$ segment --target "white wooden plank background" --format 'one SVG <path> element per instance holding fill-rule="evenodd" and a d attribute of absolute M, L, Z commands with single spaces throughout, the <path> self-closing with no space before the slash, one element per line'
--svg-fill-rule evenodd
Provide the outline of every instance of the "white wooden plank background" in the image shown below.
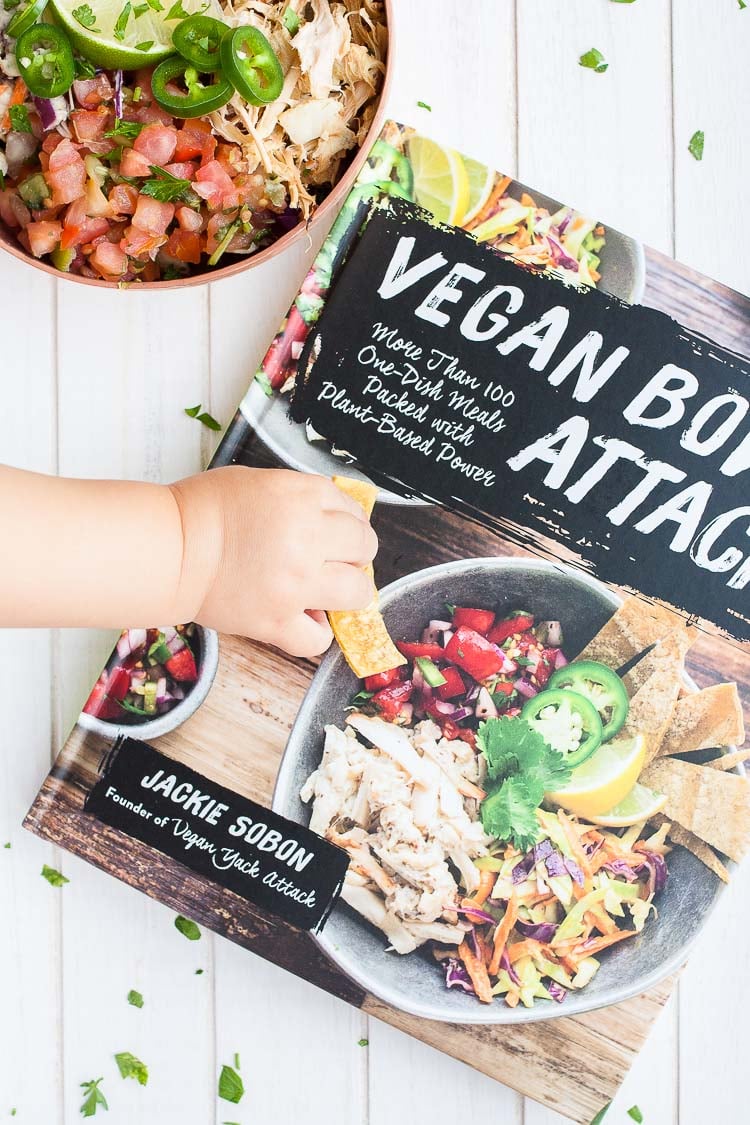
<path fill-rule="evenodd" d="M 111 634 L 16 632 L 0 635 L 0 709 L 5 733 L 0 751 L 0 846 L 0 905 L 0 960 L 4 979 L 0 1042 L 0 1123 L 16 1108 L 18 1125 L 70 1125 L 79 1119 L 80 1082 L 103 1075 L 111 1125 L 278 1125 L 389 1125 L 407 1105 L 410 1125 L 442 1125 L 460 1114 L 506 1125 L 559 1125 L 564 1120 L 385 1026 L 381 1026 L 212 935 L 190 944 L 174 930 L 171 912 L 20 831 L 19 823 L 108 650 Z M 747 293 L 750 289 L 744 222 L 750 167 L 746 120 L 750 102 L 750 14 L 732 0 L 634 0 L 396 0 L 398 44 L 392 114 L 616 225 Z M 7 256 L 0 261 L 1 376 L 0 460 L 42 471 L 165 480 L 196 471 L 206 462 L 214 437 L 183 416 L 182 408 L 200 401 L 227 422 L 321 235 L 245 277 L 182 293 L 95 292 L 47 279 Z M 627 1123 L 626 1109 L 638 1102 L 649 1125 L 742 1121 L 750 1009 L 740 949 L 750 926 L 750 876 L 738 878 L 692 958 L 681 986 L 609 1113 L 612 1125 Z M 239 1051 L 247 1094 L 239 1108 L 216 1101 L 216 1074 Z M 130 1049 L 150 1064 L 148 1089 L 120 1080 L 111 1055 Z M 580 69 L 576 58 L 594 45 L 611 63 L 606 75 Z M 56 891 L 38 876 L 43 862 L 61 867 L 72 882 Z M 688 139 L 698 127 L 706 130 L 706 158 L 698 165 L 687 152 Z M 126 1005 L 130 987 L 144 993 L 143 1010 Z M 9 531 L 2 528 L 2 549 L 11 550 Z"/>

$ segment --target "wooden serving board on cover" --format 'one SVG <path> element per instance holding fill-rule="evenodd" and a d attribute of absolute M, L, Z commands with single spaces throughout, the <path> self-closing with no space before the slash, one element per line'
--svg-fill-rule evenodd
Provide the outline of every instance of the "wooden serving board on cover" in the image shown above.
<path fill-rule="evenodd" d="M 584 1125 L 616 1092 L 669 995 L 675 981 L 668 979 L 646 994 L 608 1009 L 516 1028 L 435 1023 L 407 1015 L 370 996 L 333 966 L 308 936 L 274 917 L 264 916 L 239 897 L 199 877 L 175 861 L 82 812 L 108 743 L 75 727 L 26 818 L 26 826 L 196 921 L 373 1015 Z M 285 742 L 316 666 L 252 642 L 225 635 L 216 680 L 202 708 L 178 730 L 152 742 L 157 749 L 248 798 L 269 806 Z M 403 509 L 379 506 L 373 519 L 380 538 L 377 572 L 380 585 L 418 569 L 451 559 L 520 553 L 497 534 L 464 518 L 434 507 Z M 747 302 L 722 286 L 704 281 L 661 256 L 649 253 L 647 302 L 731 346 L 738 346 L 747 332 Z M 737 679 L 743 701 L 750 699 L 747 652 L 705 633 L 691 651 L 688 669 L 701 687 L 714 680 L 717 665 L 726 679 Z M 274 463 L 257 440 L 237 453 L 237 459 L 256 465 Z"/>

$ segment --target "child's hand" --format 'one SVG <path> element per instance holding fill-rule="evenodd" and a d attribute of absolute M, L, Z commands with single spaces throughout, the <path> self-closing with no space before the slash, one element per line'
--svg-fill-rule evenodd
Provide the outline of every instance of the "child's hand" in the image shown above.
<path fill-rule="evenodd" d="M 174 484 L 171 489 L 181 513 L 184 539 L 183 562 L 178 601 L 185 609 L 182 616 L 225 632 L 240 634 L 277 645 L 295 656 L 313 656 L 326 650 L 333 636 L 322 610 L 365 608 L 373 596 L 372 579 L 361 570 L 376 554 L 377 538 L 359 505 L 325 478 L 290 471 L 227 467 L 209 471 Z"/>

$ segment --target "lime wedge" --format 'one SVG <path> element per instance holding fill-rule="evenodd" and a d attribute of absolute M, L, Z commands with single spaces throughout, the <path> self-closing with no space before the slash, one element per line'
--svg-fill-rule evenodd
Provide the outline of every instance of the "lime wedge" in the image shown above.
<path fill-rule="evenodd" d="M 591 821 L 598 825 L 608 827 L 626 827 L 646 821 L 663 809 L 667 801 L 667 796 L 657 793 L 640 783 L 636 783 L 633 788 L 621 802 L 606 813 L 599 816 L 591 816 Z"/>
<path fill-rule="evenodd" d="M 549 799 L 562 807 L 587 819 L 592 820 L 619 805 L 633 789 L 644 764 L 646 752 L 646 742 L 640 734 L 631 738 L 615 739 L 602 745 L 585 761 L 573 770 L 571 779 L 564 788 L 546 795 Z"/>
<path fill-rule="evenodd" d="M 89 0 L 88 4 L 76 0 L 50 0 L 50 8 L 67 33 L 75 50 L 91 62 L 108 69 L 136 69 L 154 64 L 174 51 L 171 32 L 185 16 L 201 12 L 222 19 L 222 12 L 217 0 L 149 0 Z"/>
<path fill-rule="evenodd" d="M 408 142 L 408 155 L 413 169 L 415 198 L 418 204 L 433 214 L 438 221 L 453 225 L 461 225 L 470 202 L 470 188 L 468 176 L 462 157 L 455 151 L 441 146 L 427 138 L 416 136 Z"/>
<path fill-rule="evenodd" d="M 497 174 L 485 165 L 467 157 L 462 157 L 469 184 L 469 199 L 468 208 L 462 219 L 462 225 L 466 225 L 478 215 L 487 203 L 492 192 Z"/>

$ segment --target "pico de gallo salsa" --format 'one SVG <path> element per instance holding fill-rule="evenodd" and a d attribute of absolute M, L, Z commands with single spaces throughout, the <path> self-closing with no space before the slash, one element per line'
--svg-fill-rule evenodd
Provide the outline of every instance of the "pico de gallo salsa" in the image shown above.
<path fill-rule="evenodd" d="M 92 690 L 83 710 L 88 715 L 118 724 L 137 724 L 169 712 L 187 696 L 198 679 L 201 660 L 200 631 L 194 624 L 153 628 L 131 628 L 123 631 L 108 663 Z"/>

